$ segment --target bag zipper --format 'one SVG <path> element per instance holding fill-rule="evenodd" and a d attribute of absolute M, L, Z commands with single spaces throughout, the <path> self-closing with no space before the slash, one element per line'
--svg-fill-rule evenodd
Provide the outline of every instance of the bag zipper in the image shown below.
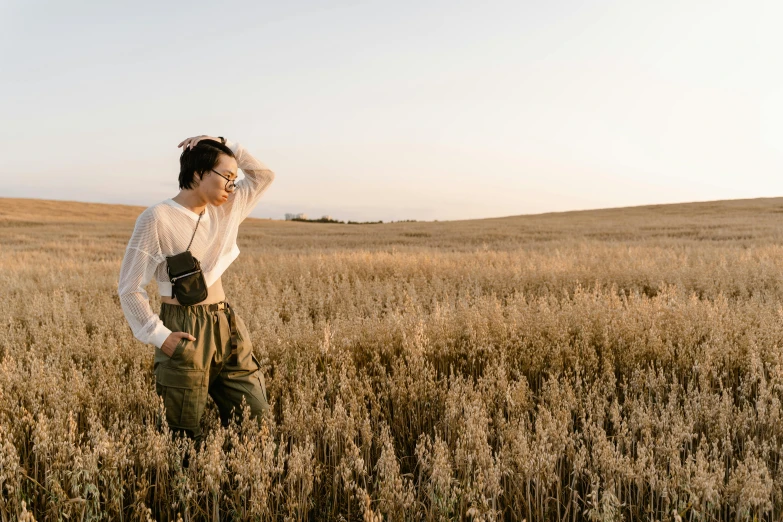
<path fill-rule="evenodd" d="M 171 282 L 173 283 L 179 279 L 193 274 L 201 272 L 201 270 L 194 270 L 194 271 L 171 278 Z"/>

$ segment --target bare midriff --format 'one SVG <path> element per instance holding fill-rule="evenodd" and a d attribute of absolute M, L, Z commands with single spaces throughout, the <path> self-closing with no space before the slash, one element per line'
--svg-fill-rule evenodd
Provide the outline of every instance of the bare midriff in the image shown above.
<path fill-rule="evenodd" d="M 222 285 L 222 281 L 220 277 L 208 289 L 208 295 L 206 299 L 198 304 L 200 305 L 216 303 L 225 300 L 225 294 Z M 180 305 L 180 304 L 175 297 L 161 296 L 161 302 L 164 303 L 176 305 Z"/>

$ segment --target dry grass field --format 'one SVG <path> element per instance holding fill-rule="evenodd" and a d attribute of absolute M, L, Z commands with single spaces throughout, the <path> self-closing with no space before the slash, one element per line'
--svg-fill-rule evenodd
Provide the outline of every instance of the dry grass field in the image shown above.
<path fill-rule="evenodd" d="M 116 291 L 119 267 L 139 207 L 0 198 L 0 516 L 2 520 L 452 520 L 770 520 L 783 520 L 783 198 L 670 205 L 453 222 L 341 225 L 249 220 L 240 228 L 240 257 L 223 276 L 225 291 L 252 333 L 255 350 L 264 367 L 271 412 L 260 432 L 249 423 L 222 429 L 211 401 L 203 422 L 208 439 L 202 452 L 154 427 L 161 404 L 154 392 L 152 347 L 135 341 L 122 315 Z M 160 302 L 153 282 L 149 289 L 156 311 Z"/>

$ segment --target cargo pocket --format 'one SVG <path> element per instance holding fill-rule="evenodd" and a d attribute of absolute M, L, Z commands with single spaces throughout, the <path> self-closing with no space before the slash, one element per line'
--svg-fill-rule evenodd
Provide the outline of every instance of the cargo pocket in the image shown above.
<path fill-rule="evenodd" d="M 203 384 L 205 372 L 201 370 L 174 368 L 166 365 L 159 365 L 156 374 L 156 392 L 162 397 L 166 411 L 166 418 L 171 427 L 190 429 L 197 429 L 206 405 L 207 388 Z"/>
<path fill-rule="evenodd" d="M 255 364 L 257 369 L 255 373 L 253 374 L 253 378 L 257 380 L 259 385 L 260 391 L 263 397 L 263 402 L 268 405 L 268 402 L 263 374 L 260 363 L 255 355 L 256 354 L 251 354 L 252 360 Z"/>
<path fill-rule="evenodd" d="M 251 359 L 247 368 L 234 372 L 228 373 L 227 378 L 233 382 L 234 387 L 241 390 L 254 414 L 259 414 L 268 409 L 268 402 L 265 388 L 265 384 L 258 360 L 256 359 L 255 355 L 251 354 Z"/>

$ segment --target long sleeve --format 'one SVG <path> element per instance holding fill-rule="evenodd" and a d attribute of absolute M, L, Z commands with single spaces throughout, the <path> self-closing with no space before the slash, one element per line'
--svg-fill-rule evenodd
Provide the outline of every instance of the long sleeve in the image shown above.
<path fill-rule="evenodd" d="M 156 223 L 153 214 L 149 210 L 142 213 L 137 220 L 133 234 L 126 249 L 120 272 L 118 290 L 122 309 L 134 335 L 139 341 L 160 347 L 171 332 L 162 322 L 158 315 L 153 312 L 145 288 L 152 278 L 157 266 L 165 258 L 161 253 Z"/>
<path fill-rule="evenodd" d="M 246 218 L 258 202 L 260 198 L 274 180 L 275 174 L 263 163 L 254 157 L 239 143 L 227 141 L 226 146 L 230 148 L 235 155 L 238 167 L 243 171 L 246 177 L 238 182 L 236 189 L 232 195 L 234 199 L 234 211 L 240 213 L 242 221 Z"/>

